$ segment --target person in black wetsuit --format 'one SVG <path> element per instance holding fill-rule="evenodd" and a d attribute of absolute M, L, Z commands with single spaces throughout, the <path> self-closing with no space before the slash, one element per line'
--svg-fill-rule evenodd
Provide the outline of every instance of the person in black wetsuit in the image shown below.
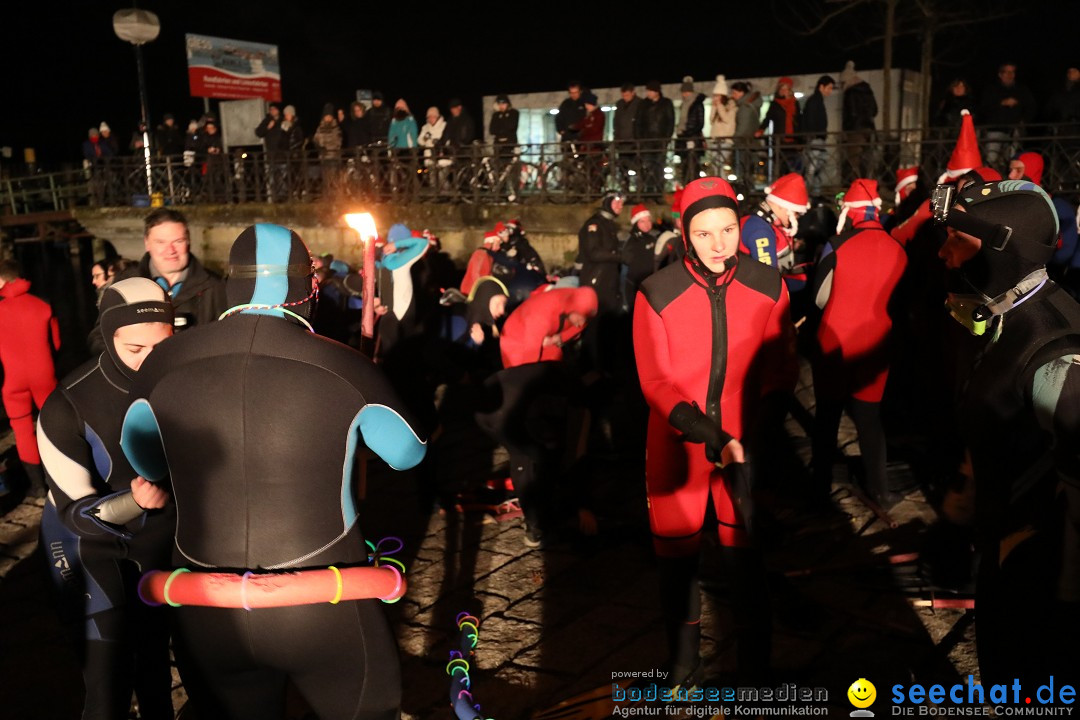
<path fill-rule="evenodd" d="M 231 307 L 224 320 L 186 332 L 141 368 L 124 425 L 124 450 L 143 476 L 156 481 L 169 474 L 178 510 L 175 562 L 196 570 L 274 576 L 276 583 L 303 583 L 310 570 L 335 567 L 339 573 L 369 563 L 354 496 L 353 477 L 358 450 L 363 444 L 396 470 L 415 467 L 426 454 L 426 438 L 380 372 L 369 360 L 350 348 L 309 332 L 316 293 L 309 250 L 295 233 L 278 225 L 260 224 L 244 229 L 231 249 L 226 291 Z M 267 719 L 283 718 L 286 683 L 290 680 L 322 720 L 398 718 L 401 693 L 395 641 L 377 599 L 252 609 L 177 607 L 175 646 L 187 663 L 182 669 L 192 702 L 200 718 Z"/>
<path fill-rule="evenodd" d="M 1047 276 L 1046 263 L 1053 255 L 1058 233 L 1058 219 L 1049 196 L 1031 181 L 1016 180 L 966 185 L 943 219 L 949 233 L 938 254 L 952 274 L 948 306 L 951 316 L 985 341 L 963 383 L 957 410 L 962 447 L 968 460 L 963 466 L 974 492 L 974 526 L 980 557 L 976 587 L 978 657 L 984 685 L 1019 681 L 1027 690 L 1049 681 L 1080 677 L 1080 345 L 1080 305 Z"/>
<path fill-rule="evenodd" d="M 108 287 L 102 295 L 100 321 L 105 352 L 65 378 L 42 407 L 37 432 L 50 495 L 42 516 L 42 542 L 53 581 L 59 593 L 62 614 L 76 638 L 86 689 L 83 720 L 127 717 L 133 688 L 138 698 L 141 718 L 173 718 L 167 623 L 163 608 L 148 608 L 134 596 L 139 572 L 163 566 L 169 561 L 176 513 L 165 489 L 148 483 L 132 469 L 120 449 L 121 426 L 128 403 L 131 384 L 144 359 L 158 343 L 172 335 L 174 311 L 166 292 L 149 278 L 128 278 Z"/>

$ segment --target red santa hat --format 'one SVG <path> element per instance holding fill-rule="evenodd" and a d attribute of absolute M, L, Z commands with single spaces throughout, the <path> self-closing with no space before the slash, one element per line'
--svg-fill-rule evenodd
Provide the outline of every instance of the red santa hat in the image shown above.
<path fill-rule="evenodd" d="M 773 185 L 765 189 L 767 200 L 798 214 L 805 214 L 810 207 L 807 189 L 802 175 L 795 173 L 789 173 L 777 179 Z"/>
<path fill-rule="evenodd" d="M 494 232 L 498 235 L 509 234 L 510 230 L 503 221 L 496 221 Z"/>
<path fill-rule="evenodd" d="M 1033 152 L 1026 152 L 1021 154 L 1015 159 L 1024 165 L 1023 175 L 1028 178 L 1038 186 L 1042 187 L 1042 177 L 1044 169 L 1044 159 L 1039 153 Z"/>
<path fill-rule="evenodd" d="M 841 232 L 844 226 L 849 210 L 869 207 L 880 208 L 882 201 L 878 192 L 877 181 L 864 178 L 858 178 L 852 184 L 844 196 L 842 207 L 836 230 L 837 234 Z"/>
<path fill-rule="evenodd" d="M 646 218 L 651 218 L 651 214 L 647 207 L 643 204 L 638 204 L 632 208 L 631 215 L 631 225 L 634 226 L 640 220 Z"/>
<path fill-rule="evenodd" d="M 489 231 L 484 233 L 483 242 L 484 246 L 490 246 L 501 240 L 501 239 L 498 233 L 494 231 Z"/>
<path fill-rule="evenodd" d="M 969 111 L 965 109 L 961 111 L 962 123 L 957 143 L 947 165 L 946 171 L 938 180 L 939 184 L 955 180 L 971 170 L 982 166 L 982 160 L 978 145 L 972 117 Z"/>
<path fill-rule="evenodd" d="M 896 180 L 894 204 L 899 205 L 903 199 L 907 197 L 912 191 L 918 180 L 919 166 L 912 166 L 898 169 L 896 173 Z M 902 192 L 905 188 L 909 188 L 906 192 Z"/>
<path fill-rule="evenodd" d="M 681 201 L 683 193 L 683 187 L 677 183 L 671 197 L 671 203 L 672 213 L 677 216 L 681 213 Z"/>

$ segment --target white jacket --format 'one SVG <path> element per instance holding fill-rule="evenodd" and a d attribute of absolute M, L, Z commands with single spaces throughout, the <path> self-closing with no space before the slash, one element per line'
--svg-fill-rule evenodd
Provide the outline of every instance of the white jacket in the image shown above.
<path fill-rule="evenodd" d="M 727 103 L 723 105 L 713 104 L 711 118 L 711 138 L 729 138 L 734 135 L 736 123 L 735 122 L 737 106 L 736 101 L 729 97 Z"/>

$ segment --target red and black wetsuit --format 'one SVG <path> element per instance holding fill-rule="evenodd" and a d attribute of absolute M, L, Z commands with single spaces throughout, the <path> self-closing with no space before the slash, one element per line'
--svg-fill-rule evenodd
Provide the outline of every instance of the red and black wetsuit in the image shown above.
<path fill-rule="evenodd" d="M 902 246 L 884 230 L 876 218 L 876 210 L 871 207 L 858 209 L 866 215 L 854 222 L 851 229 L 826 243 L 818 268 L 813 292 L 816 304 L 824 311 L 816 334 L 820 351 L 814 362 L 814 387 L 817 404 L 814 438 L 815 475 L 821 489 L 827 492 L 831 484 L 831 468 L 840 418 L 846 401 L 852 400 L 849 410 L 857 425 L 868 489 L 880 499 L 885 495 L 885 439 L 880 420 L 880 404 L 888 377 L 890 358 L 888 342 L 892 326 L 888 308 L 895 289 L 907 265 L 907 258 Z"/>
<path fill-rule="evenodd" d="M 713 279 L 712 286 L 687 261 L 665 268 L 643 281 L 634 316 L 634 345 L 642 389 L 650 408 L 646 476 L 654 545 L 658 555 L 674 557 L 697 553 L 710 492 L 720 521 L 720 540 L 725 546 L 745 546 L 747 538 L 729 497 L 725 473 L 707 460 L 703 445 L 683 443 L 678 431 L 668 422 L 672 411 L 680 402 L 695 403 L 733 438 L 743 438 L 753 423 L 760 399 L 773 392 L 790 392 L 797 372 L 787 292 L 777 271 L 742 257 L 733 269 Z"/>

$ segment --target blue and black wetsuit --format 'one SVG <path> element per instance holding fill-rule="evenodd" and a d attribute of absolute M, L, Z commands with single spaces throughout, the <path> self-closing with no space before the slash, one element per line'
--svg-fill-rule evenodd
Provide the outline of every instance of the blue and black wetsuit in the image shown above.
<path fill-rule="evenodd" d="M 54 583 L 60 593 L 62 614 L 72 628 L 83 665 L 86 694 L 83 717 L 110 720 L 127 715 L 133 687 L 138 697 L 141 715 L 147 718 L 173 718 L 169 665 L 167 619 L 163 608 L 151 608 L 136 600 L 135 589 L 140 572 L 168 566 L 175 523 L 175 506 L 145 512 L 133 500 L 129 487 L 136 474 L 120 449 L 121 429 L 134 373 L 116 357 L 111 335 L 119 325 L 145 322 L 147 318 L 173 325 L 173 310 L 163 290 L 149 279 L 133 277 L 107 289 L 101 301 L 101 328 L 107 334 L 106 353 L 67 376 L 46 402 L 39 417 L 38 438 L 50 493 L 42 518 L 42 543 Z"/>
<path fill-rule="evenodd" d="M 236 314 L 172 339 L 164 352 L 155 353 L 141 368 L 126 421 L 124 445 L 134 464 L 150 480 L 170 474 L 177 508 L 176 563 L 195 570 L 267 572 L 368 564 L 353 483 L 357 452 L 365 445 L 395 469 L 410 469 L 423 459 L 427 443 L 382 374 L 369 360 L 350 348 L 310 333 L 303 325 L 310 314 L 312 273 L 307 249 L 297 235 L 276 225 L 256 225 L 240 234 L 231 251 L 227 292 Z M 377 599 L 253 610 L 200 607 L 178 607 L 177 650 L 190 696 L 200 717 L 281 718 L 287 679 L 291 681 L 321 718 L 397 718 L 401 692 L 395 642 Z"/>

